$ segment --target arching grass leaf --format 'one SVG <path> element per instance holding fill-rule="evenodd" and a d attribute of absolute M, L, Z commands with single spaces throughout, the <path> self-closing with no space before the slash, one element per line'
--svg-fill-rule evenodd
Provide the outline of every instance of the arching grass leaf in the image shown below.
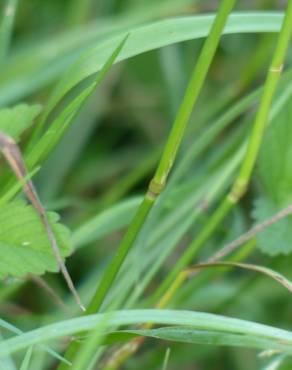
<path fill-rule="evenodd" d="M 292 333 L 288 331 L 265 325 L 260 324 L 253 322 L 206 313 L 178 310 L 168 310 L 142 309 L 140 310 L 131 310 L 119 311 L 103 314 L 95 314 L 67 320 L 42 327 L 18 336 L 13 337 L 0 343 L 0 356 L 18 351 L 35 344 L 39 344 L 44 342 L 87 330 L 91 330 L 101 323 L 107 323 L 106 334 L 111 333 L 110 326 L 116 327 L 116 326 L 148 323 L 171 326 L 171 328 L 161 329 L 152 332 L 144 333 L 164 337 L 163 339 L 178 340 L 188 343 L 207 343 L 214 344 L 215 340 L 219 344 L 240 345 L 265 349 L 275 348 L 291 355 Z M 104 336 L 104 331 L 100 331 L 100 335 Z M 180 326 L 179 330 L 172 326 Z M 233 344 L 233 339 L 238 342 Z M 247 344 L 250 339 L 250 345 Z"/>
<path fill-rule="evenodd" d="M 61 83 L 49 105 L 52 106 L 59 100 L 64 88 L 69 89 L 84 78 L 102 67 L 110 52 L 120 40 L 122 33 L 120 28 L 104 36 L 99 34 L 100 21 L 94 27 L 90 25 L 86 28 L 66 34 L 62 37 L 58 36 L 15 56 L 0 73 L 0 80 L 4 81 L 0 93 L 0 105 L 4 105 L 10 102 L 23 97 L 43 87 L 54 80 L 67 69 L 70 64 L 76 60 L 76 55 L 79 55 L 84 46 L 91 47 L 95 41 L 97 46 L 94 52 L 99 63 L 89 61 L 83 71 L 82 75 L 76 74 L 68 86 Z M 204 37 L 208 34 L 215 15 L 195 16 L 170 18 L 153 22 L 146 25 L 121 28 L 124 34 L 130 33 L 132 40 L 119 56 L 118 60 L 124 60 L 148 51 L 183 41 Z M 231 14 L 223 33 L 270 32 L 278 32 L 283 19 L 283 14 L 276 12 L 247 12 Z M 23 60 L 23 68 L 19 71 L 19 59 Z M 8 82 L 7 76 L 12 76 Z"/>

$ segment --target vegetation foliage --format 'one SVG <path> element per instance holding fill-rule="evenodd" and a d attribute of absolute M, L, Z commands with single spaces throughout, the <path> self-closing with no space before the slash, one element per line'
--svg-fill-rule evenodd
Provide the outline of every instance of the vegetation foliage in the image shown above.
<path fill-rule="evenodd" d="M 0 131 L 18 145 L 27 169 L 20 182 L 17 163 L 6 164 L 8 146 L 1 144 L 0 171 L 0 328 L 0 369 L 11 370 L 44 369 L 154 369 L 291 369 L 291 325 L 292 180 L 291 69 L 292 1 L 182 0 L 145 1 L 115 0 L 108 1 L 78 0 L 3 0 L 0 7 Z M 50 236 L 35 205 L 25 198 L 28 180 L 33 181 L 66 265 L 86 310 L 82 313 L 59 271 Z"/>

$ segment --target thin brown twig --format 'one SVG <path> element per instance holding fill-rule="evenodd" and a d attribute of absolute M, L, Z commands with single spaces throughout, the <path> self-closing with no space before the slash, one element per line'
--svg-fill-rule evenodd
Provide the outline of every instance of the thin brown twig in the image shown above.
<path fill-rule="evenodd" d="M 186 271 L 189 277 L 196 275 L 198 271 L 206 268 L 219 267 L 235 267 L 244 269 L 261 273 L 265 275 L 270 277 L 284 287 L 292 294 L 292 283 L 285 277 L 279 273 L 275 271 L 265 267 L 257 265 L 245 263 L 236 262 L 228 261 L 215 261 L 217 262 L 212 261 L 212 262 L 199 263 L 190 267 Z"/>
<path fill-rule="evenodd" d="M 280 220 L 292 214 L 292 203 L 271 217 L 267 219 L 261 223 L 255 226 L 245 233 L 238 238 L 226 245 L 211 257 L 207 262 L 217 261 L 236 250 L 240 246 L 255 237 L 256 235 Z"/>

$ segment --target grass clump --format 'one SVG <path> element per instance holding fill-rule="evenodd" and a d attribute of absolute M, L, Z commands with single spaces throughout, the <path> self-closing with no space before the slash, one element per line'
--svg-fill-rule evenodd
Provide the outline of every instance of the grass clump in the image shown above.
<path fill-rule="evenodd" d="M 3 335 L 0 345 L 1 360 L 6 369 L 132 369 L 186 369 L 190 366 L 228 369 L 289 368 L 292 336 L 289 330 L 289 317 L 291 285 L 290 258 L 292 239 L 290 228 L 291 201 L 290 132 L 291 95 L 290 46 L 292 31 L 292 2 L 281 7 L 274 1 L 255 1 L 250 9 L 244 2 L 232 0 L 214 1 L 152 2 L 142 1 L 139 6 L 126 1 L 97 3 L 90 1 L 44 1 L 40 4 L 7 0 L 2 5 L 0 31 L 0 148 L 17 177 L 1 161 L 0 218 L 1 281 L 0 290 Z M 25 203 L 21 188 L 36 209 Z M 61 267 L 70 291 L 57 272 Z M 73 300 L 77 302 L 86 306 L 83 315 Z"/>

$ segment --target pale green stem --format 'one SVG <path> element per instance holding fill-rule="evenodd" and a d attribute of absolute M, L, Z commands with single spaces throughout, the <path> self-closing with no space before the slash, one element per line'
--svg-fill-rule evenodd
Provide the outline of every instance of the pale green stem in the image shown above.
<path fill-rule="evenodd" d="M 175 280 L 178 279 L 179 274 L 186 266 L 192 262 L 196 255 L 229 212 L 245 193 L 250 180 L 251 175 L 254 168 L 263 136 L 273 97 L 280 77 L 292 32 L 292 0 L 288 4 L 285 16 L 278 39 L 271 65 L 268 71 L 262 96 L 248 144 L 247 149 L 239 174 L 234 183 L 229 193 L 211 217 L 209 221 L 199 234 L 197 238 L 193 241 L 178 261 L 170 273 L 155 293 L 155 298 L 158 299 L 169 289 L 171 290 L 171 283 L 176 284 Z"/>

